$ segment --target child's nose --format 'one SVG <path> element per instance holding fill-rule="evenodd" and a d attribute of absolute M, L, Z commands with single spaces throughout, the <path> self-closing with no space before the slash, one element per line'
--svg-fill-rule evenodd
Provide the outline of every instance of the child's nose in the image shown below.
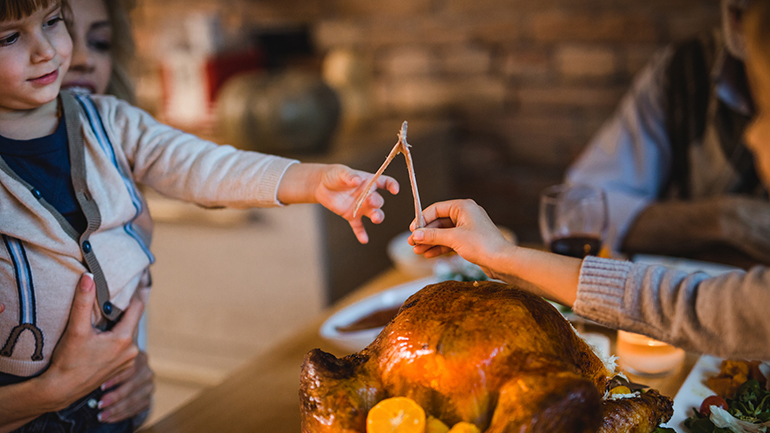
<path fill-rule="evenodd" d="M 56 50 L 53 44 L 46 35 L 42 34 L 35 38 L 34 45 L 32 53 L 32 59 L 34 63 L 37 63 L 49 61 L 54 58 L 56 54 Z"/>

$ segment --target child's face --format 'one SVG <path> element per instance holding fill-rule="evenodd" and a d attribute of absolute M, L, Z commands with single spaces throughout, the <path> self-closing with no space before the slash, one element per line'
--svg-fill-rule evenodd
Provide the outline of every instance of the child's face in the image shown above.
<path fill-rule="evenodd" d="M 60 6 L 54 5 L 48 8 L 38 9 L 34 14 L 17 21 L 0 21 L 0 112 L 35 109 L 56 99 L 63 78 L 69 66 L 72 48 L 72 43 L 63 21 Z"/>

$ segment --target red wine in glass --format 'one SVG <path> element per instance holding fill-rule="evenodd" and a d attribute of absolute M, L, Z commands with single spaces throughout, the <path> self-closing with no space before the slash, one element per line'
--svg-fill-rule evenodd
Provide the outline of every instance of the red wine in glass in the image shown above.
<path fill-rule="evenodd" d="M 598 256 L 605 238 L 608 224 L 607 201 L 606 194 L 602 189 L 588 185 L 573 185 L 563 184 L 546 188 L 541 194 L 539 218 L 540 231 L 545 244 L 553 253 L 582 259 L 589 255 Z"/>
<path fill-rule="evenodd" d="M 577 234 L 564 237 L 554 238 L 549 245 L 550 251 L 557 254 L 579 258 L 583 258 L 589 255 L 597 256 L 601 250 L 602 242 L 599 236 L 591 235 L 585 235 Z"/>

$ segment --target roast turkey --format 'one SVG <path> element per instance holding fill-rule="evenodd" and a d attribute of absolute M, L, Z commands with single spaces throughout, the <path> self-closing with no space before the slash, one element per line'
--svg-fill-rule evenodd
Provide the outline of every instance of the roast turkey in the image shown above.
<path fill-rule="evenodd" d="M 613 363 L 601 359 L 553 306 L 536 296 L 512 286 L 494 282 L 460 282 L 450 281 L 428 286 L 406 300 L 396 316 L 366 349 L 340 359 L 316 348 L 306 355 L 301 371 L 300 404 L 303 433 L 365 433 L 367 412 L 380 400 L 395 396 L 411 397 L 428 413 L 449 425 L 462 421 L 473 422 L 485 433 L 520 432 L 630 432 L 649 433 L 672 416 L 672 400 L 651 389 L 631 397 L 613 400 L 606 397 L 608 386 L 615 373 Z"/>

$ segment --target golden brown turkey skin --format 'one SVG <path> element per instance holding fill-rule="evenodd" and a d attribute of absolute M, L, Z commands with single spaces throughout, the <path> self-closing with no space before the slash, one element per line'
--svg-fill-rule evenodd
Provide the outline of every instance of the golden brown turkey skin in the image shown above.
<path fill-rule="evenodd" d="M 604 402 L 603 409 L 603 422 L 599 432 L 604 433 L 648 433 L 654 431 L 656 427 L 670 419 L 673 414 L 673 401 L 669 398 L 661 395 L 655 390 L 649 390 L 638 397 Z"/>
<path fill-rule="evenodd" d="M 316 349 L 306 356 L 302 369 L 300 389 L 302 428 L 305 433 L 336 432 L 365 432 L 366 413 L 379 401 L 390 396 L 406 396 L 412 398 L 430 414 L 450 425 L 460 421 L 472 422 L 488 433 L 517 432 L 555 432 L 570 433 L 597 432 L 606 416 L 614 414 L 616 409 L 603 412 L 602 396 L 612 374 L 557 310 L 542 299 L 512 286 L 493 282 L 457 282 L 451 281 L 428 286 L 408 299 L 397 315 L 368 347 L 356 354 L 340 359 Z"/>

